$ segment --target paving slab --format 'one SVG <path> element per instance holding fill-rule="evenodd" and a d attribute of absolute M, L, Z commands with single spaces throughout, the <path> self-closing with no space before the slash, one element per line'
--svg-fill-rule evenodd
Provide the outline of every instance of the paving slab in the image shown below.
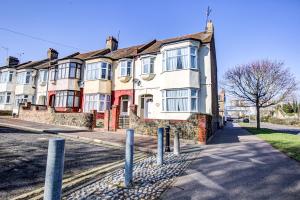
<path fill-rule="evenodd" d="M 181 177 L 177 178 L 172 187 L 163 194 L 162 199 L 181 199 L 222 200 L 230 199 L 283 200 L 300 200 L 300 164 L 272 147 L 267 143 L 241 128 L 236 124 L 229 124 L 224 130 L 218 131 L 210 145 L 202 146 L 200 149 L 194 150 L 199 152 L 197 157 L 183 174 Z"/>

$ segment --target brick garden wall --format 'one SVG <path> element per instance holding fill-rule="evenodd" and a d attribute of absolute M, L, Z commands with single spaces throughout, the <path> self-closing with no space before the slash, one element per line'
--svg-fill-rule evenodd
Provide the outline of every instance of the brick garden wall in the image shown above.
<path fill-rule="evenodd" d="M 49 108 L 49 109 L 45 106 L 34 105 L 28 104 L 26 105 L 22 104 L 24 105 L 20 105 L 20 109 L 19 113 L 18 118 L 23 120 L 37 122 L 49 124 L 71 126 L 88 128 L 89 129 L 93 129 L 95 121 L 92 113 L 67 113 L 55 112 L 53 109 Z"/>
<path fill-rule="evenodd" d="M 138 117 L 132 109 L 130 115 L 130 127 L 134 129 L 136 133 L 140 134 L 156 136 L 157 134 L 157 128 L 160 127 L 170 126 L 170 133 L 172 137 L 176 129 L 179 129 L 180 138 L 194 141 L 198 143 L 206 144 L 209 138 L 213 135 L 215 126 L 213 128 L 212 116 L 203 114 L 195 114 L 191 116 L 188 120 L 171 120 L 153 119 L 149 119 L 143 120 Z"/>

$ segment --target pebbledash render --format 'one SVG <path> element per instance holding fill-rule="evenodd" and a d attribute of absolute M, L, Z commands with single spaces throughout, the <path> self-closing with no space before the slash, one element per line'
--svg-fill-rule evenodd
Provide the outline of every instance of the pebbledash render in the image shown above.
<path fill-rule="evenodd" d="M 77 53 L 58 59 L 58 51 L 49 48 L 46 59 L 38 61 L 19 64 L 17 58 L 10 58 L 7 65 L 0 69 L 0 109 L 11 111 L 18 115 L 18 103 L 30 102 L 33 104 L 50 106 L 57 112 L 86 112 L 97 111 L 97 118 L 103 118 L 107 110 L 116 110 L 119 127 L 125 129 L 131 106 L 135 106 L 137 116 L 144 119 L 187 120 L 193 113 L 199 113 L 211 115 L 213 124 L 218 124 L 218 100 L 217 69 L 213 23 L 209 21 L 204 32 L 196 33 L 163 40 L 153 40 L 145 44 L 124 48 L 118 48 L 118 41 L 112 35 L 106 39 L 106 47 L 102 49 L 85 53 Z"/>

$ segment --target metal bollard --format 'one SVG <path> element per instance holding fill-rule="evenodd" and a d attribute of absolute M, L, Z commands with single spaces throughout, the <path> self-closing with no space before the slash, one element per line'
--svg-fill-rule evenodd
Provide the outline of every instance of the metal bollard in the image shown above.
<path fill-rule="evenodd" d="M 180 146 L 179 135 L 180 129 L 176 129 L 174 135 L 174 154 L 176 155 L 180 155 Z"/>
<path fill-rule="evenodd" d="M 171 151 L 170 148 L 170 126 L 166 126 L 165 131 L 166 131 L 165 136 L 166 141 L 165 139 L 166 142 L 165 147 L 165 152 L 170 152 Z"/>
<path fill-rule="evenodd" d="M 53 139 L 49 139 L 48 151 L 47 160 L 46 175 L 45 179 L 44 200 L 56 200 L 61 199 L 62 182 L 64 166 L 64 155 L 65 139 L 55 138 Z"/>
<path fill-rule="evenodd" d="M 164 144 L 163 139 L 164 132 L 164 128 L 158 128 L 158 139 L 157 154 L 157 163 L 158 165 L 162 165 L 163 163 L 163 155 L 164 147 L 163 149 Z"/>
<path fill-rule="evenodd" d="M 126 147 L 125 164 L 125 187 L 128 187 L 132 185 L 133 173 L 133 163 L 134 145 L 134 130 L 132 129 L 127 129 L 126 132 Z"/>

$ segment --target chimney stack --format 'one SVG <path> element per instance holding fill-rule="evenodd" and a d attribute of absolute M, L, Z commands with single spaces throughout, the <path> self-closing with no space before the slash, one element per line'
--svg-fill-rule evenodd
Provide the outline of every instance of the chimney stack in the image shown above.
<path fill-rule="evenodd" d="M 118 43 L 117 39 L 112 36 L 109 36 L 106 40 L 106 48 L 111 49 L 109 50 L 114 51 L 118 49 Z"/>
<path fill-rule="evenodd" d="M 55 49 L 49 48 L 47 52 L 47 57 L 49 60 L 53 60 L 58 58 L 58 53 Z"/>
<path fill-rule="evenodd" d="M 20 64 L 19 63 L 19 59 L 15 57 L 11 56 L 10 55 L 7 59 L 7 66 L 10 66 L 8 67 L 13 66 Z"/>
<path fill-rule="evenodd" d="M 207 23 L 206 28 L 206 32 L 208 32 L 213 33 L 214 31 L 214 27 L 212 21 L 213 20 L 209 20 Z"/>

